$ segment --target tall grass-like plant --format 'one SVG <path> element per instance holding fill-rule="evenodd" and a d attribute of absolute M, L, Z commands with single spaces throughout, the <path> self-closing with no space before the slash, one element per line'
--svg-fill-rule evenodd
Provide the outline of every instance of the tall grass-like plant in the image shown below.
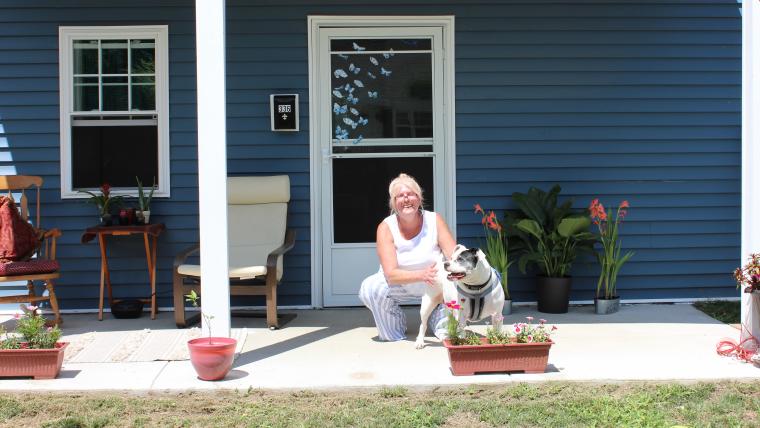
<path fill-rule="evenodd" d="M 506 300 L 511 300 L 508 288 L 508 277 L 507 272 L 512 263 L 508 258 L 508 244 L 503 227 L 497 219 L 495 213 L 490 210 L 488 216 L 479 204 L 475 204 L 475 213 L 479 213 L 482 217 L 481 223 L 483 224 L 486 244 L 483 250 L 490 265 L 499 273 L 501 285 L 504 291 Z"/>
<path fill-rule="evenodd" d="M 626 215 L 629 204 L 626 200 L 622 201 L 616 211 L 614 218 L 612 216 L 612 210 L 606 211 L 598 199 L 594 199 L 589 206 L 590 217 L 599 230 L 599 237 L 602 247 L 602 251 L 596 254 L 601 267 L 596 293 L 597 298 L 611 299 L 617 297 L 616 285 L 617 277 L 622 266 L 635 254 L 630 251 L 621 257 L 622 244 L 618 237 L 619 227 Z M 604 287 L 604 294 L 600 293 Z"/>

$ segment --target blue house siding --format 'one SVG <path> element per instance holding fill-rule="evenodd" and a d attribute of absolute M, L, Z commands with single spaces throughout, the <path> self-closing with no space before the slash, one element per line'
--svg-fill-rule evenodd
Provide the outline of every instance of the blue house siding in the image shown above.
<path fill-rule="evenodd" d="M 637 252 L 618 282 L 624 299 L 725 297 L 736 295 L 729 273 L 738 264 L 740 239 L 740 186 L 741 26 L 739 5 L 732 1 L 651 2 L 647 1 L 605 2 L 485 1 L 475 4 L 465 0 L 410 3 L 401 0 L 366 2 L 335 0 L 321 6 L 309 1 L 227 1 L 228 172 L 232 175 L 289 174 L 293 185 L 289 222 L 298 232 L 297 244 L 286 259 L 287 269 L 280 292 L 280 304 L 310 304 L 310 216 L 307 47 L 306 18 L 308 14 L 399 15 L 456 15 L 456 99 L 457 231 L 460 242 L 475 243 L 483 231 L 471 208 L 475 202 L 499 212 L 512 207 L 511 193 L 561 183 L 564 197 L 573 197 L 579 210 L 597 196 L 607 205 L 628 199 L 632 207 L 623 227 L 623 244 Z M 171 269 L 173 254 L 198 240 L 194 3 L 188 0 L 24 1 L 9 0 L 0 7 L 0 172 L 44 176 L 44 226 L 63 229 L 59 252 L 64 271 L 57 287 L 63 309 L 96 308 L 99 261 L 97 244 L 80 244 L 81 231 L 95 220 L 94 208 L 79 201 L 60 200 L 58 113 L 58 25 L 169 24 L 172 198 L 154 201 L 153 216 L 169 227 L 159 241 L 159 305 L 171 306 Z M 147 294 L 143 249 L 139 240 L 113 239 L 112 277 L 116 296 Z M 269 132 L 268 94 L 282 92 L 301 94 L 301 132 L 289 134 Z M 573 299 L 591 299 L 597 268 L 587 258 L 576 265 Z M 513 272 L 512 289 L 516 300 L 534 300 L 531 282 Z M 235 304 L 257 303 L 240 298 Z"/>

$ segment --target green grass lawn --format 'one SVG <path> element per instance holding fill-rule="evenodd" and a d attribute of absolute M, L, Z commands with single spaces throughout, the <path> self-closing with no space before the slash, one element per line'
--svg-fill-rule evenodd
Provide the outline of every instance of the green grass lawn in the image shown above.
<path fill-rule="evenodd" d="M 737 301 L 710 301 L 708 302 L 698 302 L 694 303 L 695 307 L 712 317 L 727 324 L 740 324 L 740 310 L 741 302 Z"/>
<path fill-rule="evenodd" d="M 657 427 L 690 426 L 736 427 L 760 425 L 760 384 L 725 382 L 681 384 L 633 383 L 607 384 L 549 382 L 537 384 L 520 383 L 485 387 L 451 387 L 422 391 L 411 391 L 400 387 L 368 391 L 314 392 L 269 392 L 261 391 L 131 395 L 106 393 L 44 394 L 40 393 L 0 394 L 0 425 L 11 427 L 31 426 L 54 427 L 152 427 L 156 426 L 189 427 L 432 427 L 547 426 L 551 427 L 600 426 L 605 427 L 636 426 Z"/>

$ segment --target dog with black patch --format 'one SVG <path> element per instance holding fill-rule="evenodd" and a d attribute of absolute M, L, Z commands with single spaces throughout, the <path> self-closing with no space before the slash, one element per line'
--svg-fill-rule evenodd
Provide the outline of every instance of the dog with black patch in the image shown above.
<path fill-rule="evenodd" d="M 500 329 L 502 324 L 502 311 L 505 300 L 505 294 L 500 282 L 499 275 L 489 264 L 483 251 L 478 248 L 467 248 L 462 245 L 457 245 L 450 259 L 443 263 L 448 279 L 453 286 L 444 286 L 443 290 L 445 302 L 456 301 L 462 308 L 454 311 L 454 316 L 458 321 L 461 328 L 465 327 L 468 322 L 477 322 L 490 316 L 493 327 Z"/>

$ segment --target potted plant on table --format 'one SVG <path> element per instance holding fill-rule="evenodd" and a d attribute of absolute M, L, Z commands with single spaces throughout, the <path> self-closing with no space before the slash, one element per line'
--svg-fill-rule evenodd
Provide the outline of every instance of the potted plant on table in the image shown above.
<path fill-rule="evenodd" d="M 505 295 L 505 300 L 502 312 L 503 315 L 509 315 L 512 311 L 512 301 L 508 287 L 508 268 L 512 265 L 513 261 L 509 261 L 508 254 L 508 244 L 503 227 L 496 217 L 495 213 L 491 210 L 487 216 L 479 203 L 474 205 L 476 215 L 478 212 L 482 217 L 481 222 L 483 225 L 486 242 L 483 250 L 489 263 L 496 271 L 499 275 L 499 279 Z"/>
<path fill-rule="evenodd" d="M 618 311 L 620 299 L 616 290 L 617 277 L 622 266 L 635 254 L 629 251 L 621 257 L 621 243 L 618 236 L 619 226 L 627 214 L 628 203 L 625 199 L 618 207 L 613 220 L 611 209 L 607 212 L 598 199 L 594 199 L 589 206 L 590 216 L 599 231 L 599 238 L 602 248 L 601 252 L 596 253 L 601 267 L 600 277 L 597 284 L 595 300 L 595 313 L 600 314 L 610 314 Z"/>
<path fill-rule="evenodd" d="M 518 267 L 522 273 L 526 273 L 528 266 L 535 266 L 539 272 L 536 281 L 538 311 L 549 313 L 567 313 L 572 281 L 570 275 L 570 270 L 579 252 L 592 250 L 595 237 L 588 230 L 591 220 L 585 215 L 572 212 L 572 198 L 558 206 L 557 198 L 561 188 L 556 184 L 548 193 L 534 187 L 530 188 L 527 194 L 516 192 L 512 196 L 518 207 L 517 211 L 507 212 L 506 220 L 512 240 L 510 246 L 518 260 Z"/>
<path fill-rule="evenodd" d="M 0 325 L 0 377 L 32 377 L 36 379 L 52 379 L 57 377 L 61 369 L 65 350 L 69 342 L 58 342 L 61 332 L 58 326 L 46 326 L 46 319 L 38 313 L 39 309 L 35 306 L 28 306 L 21 304 L 22 314 L 16 314 L 17 325 L 14 333 L 7 333 Z"/>
<path fill-rule="evenodd" d="M 112 223 L 112 218 L 111 209 L 120 205 L 123 201 L 123 196 L 111 196 L 111 186 L 107 183 L 103 183 L 100 188 L 100 195 L 90 191 L 81 191 L 81 193 L 85 193 L 91 196 L 87 202 L 96 205 L 99 211 L 100 223 L 103 226 L 110 226 Z"/>
<path fill-rule="evenodd" d="M 201 313 L 209 330 L 209 336 L 188 340 L 188 346 L 191 362 L 200 379 L 210 381 L 223 379 L 231 369 L 237 344 L 236 340 L 232 338 L 211 336 L 211 321 L 214 317 L 201 311 Z M 194 307 L 199 307 L 200 296 L 193 290 L 189 294 L 185 295 L 187 301 L 191 303 Z"/>
<path fill-rule="evenodd" d="M 154 192 L 156 188 L 155 178 L 152 186 L 149 193 L 147 195 L 145 194 L 141 180 L 136 175 L 136 179 L 138 188 L 138 199 L 139 211 L 137 214 L 138 220 L 145 224 L 149 224 L 150 214 L 150 205 Z"/>
<path fill-rule="evenodd" d="M 445 303 L 448 309 L 447 338 L 443 341 L 448 353 L 452 374 L 457 375 L 472 375 L 476 373 L 522 371 L 526 373 L 543 373 L 546 369 L 550 349 L 554 342 L 551 339 L 551 334 L 556 330 L 556 326 L 549 328 L 544 319 L 540 319 L 538 324 L 533 324 L 533 317 L 526 317 L 528 323 L 516 323 L 509 326 L 493 326 L 488 328 L 486 337 L 479 337 L 470 331 L 460 331 L 455 313 L 462 307 L 455 301 Z"/>

